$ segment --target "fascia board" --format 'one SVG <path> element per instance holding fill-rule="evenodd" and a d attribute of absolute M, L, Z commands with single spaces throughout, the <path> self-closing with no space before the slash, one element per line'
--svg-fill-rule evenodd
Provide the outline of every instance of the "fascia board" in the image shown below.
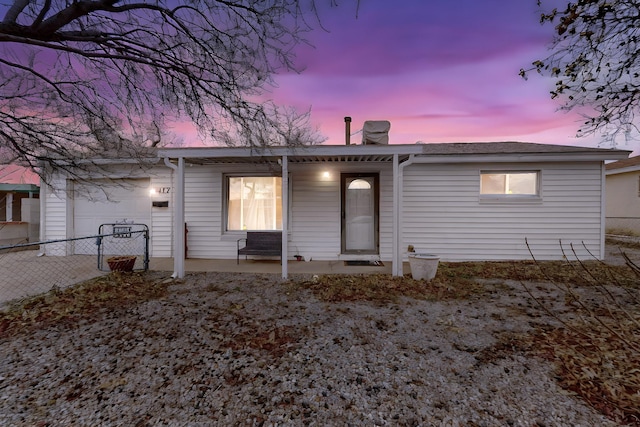
<path fill-rule="evenodd" d="M 0 183 L 0 191 L 7 192 L 39 192 L 39 186 L 32 184 L 12 184 Z"/>
<path fill-rule="evenodd" d="M 613 175 L 640 171 L 640 165 L 636 165 L 634 166 L 630 166 L 628 167 L 609 170 L 606 171 L 606 175 Z"/>
<path fill-rule="evenodd" d="M 588 153 L 564 153 L 563 154 L 553 153 L 548 154 L 540 153 L 505 154 L 483 155 L 431 155 L 415 156 L 413 163 L 439 164 L 454 163 L 513 163 L 536 162 L 586 162 L 612 160 L 617 160 L 627 158 L 627 153 L 621 153 Z"/>
<path fill-rule="evenodd" d="M 219 148 L 194 147 L 192 148 L 174 148 L 158 149 L 158 157 L 179 158 L 213 158 L 236 157 L 240 158 L 255 157 L 275 157 L 288 156 L 292 157 L 313 155 L 318 156 L 361 155 L 365 156 L 369 155 L 420 154 L 425 151 L 422 145 L 410 146 L 378 145 L 337 145 L 333 146 L 325 145 L 323 146 L 297 147 L 276 147 L 254 148 L 239 147 Z"/>

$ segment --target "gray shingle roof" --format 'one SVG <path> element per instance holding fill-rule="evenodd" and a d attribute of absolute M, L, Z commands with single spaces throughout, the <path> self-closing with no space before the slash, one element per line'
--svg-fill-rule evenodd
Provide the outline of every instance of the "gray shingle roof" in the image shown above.
<path fill-rule="evenodd" d="M 394 155 L 398 155 L 401 161 L 412 155 L 435 160 L 452 161 L 458 157 L 476 157 L 483 158 L 496 157 L 505 158 L 509 156 L 518 158 L 517 161 L 526 161 L 531 159 L 548 160 L 558 159 L 575 160 L 615 160 L 628 156 L 629 152 L 621 150 L 519 142 L 466 142 L 464 143 L 444 143 L 369 145 L 322 145 L 291 147 L 264 147 L 260 148 L 238 147 L 215 147 L 167 148 L 158 150 L 161 157 L 177 158 L 182 157 L 195 164 L 222 163 L 239 163 L 276 162 L 280 156 L 287 155 L 290 162 L 302 163 L 309 162 L 342 162 L 346 161 L 361 162 L 387 162 L 392 160 Z"/>
<path fill-rule="evenodd" d="M 534 143 L 516 142 L 476 142 L 474 143 L 443 143 L 423 144 L 424 148 L 424 154 L 440 155 L 445 154 L 457 155 L 464 154 L 501 154 L 534 153 L 544 154 L 561 153 L 584 153 L 588 152 L 597 153 L 609 153 L 620 150 L 559 145 Z"/>

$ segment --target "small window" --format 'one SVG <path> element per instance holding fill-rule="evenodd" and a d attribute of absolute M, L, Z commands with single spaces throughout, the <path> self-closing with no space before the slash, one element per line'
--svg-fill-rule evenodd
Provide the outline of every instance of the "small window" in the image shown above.
<path fill-rule="evenodd" d="M 269 176 L 244 176 L 242 177 L 227 177 L 227 230 L 231 231 L 252 230 L 282 230 L 282 181 L 281 177 Z"/>
<path fill-rule="evenodd" d="M 350 190 L 361 189 L 370 190 L 371 188 L 371 184 L 367 181 L 363 179 L 354 179 L 356 180 L 351 181 L 348 186 L 347 188 Z"/>
<path fill-rule="evenodd" d="M 480 194 L 484 196 L 513 197 L 539 197 L 539 172 L 535 171 L 519 172 L 505 172 L 492 171 L 488 172 L 481 172 Z"/>

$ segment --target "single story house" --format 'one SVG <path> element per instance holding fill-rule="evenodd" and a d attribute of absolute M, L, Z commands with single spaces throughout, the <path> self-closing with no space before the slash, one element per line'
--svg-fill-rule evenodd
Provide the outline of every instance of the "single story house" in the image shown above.
<path fill-rule="evenodd" d="M 96 234 L 99 224 L 123 219 L 149 225 L 151 257 L 174 257 L 175 276 L 183 277 L 185 257 L 236 260 L 237 240 L 252 230 L 285 230 L 282 236 L 282 255 L 286 260 L 298 255 L 308 260 L 381 260 L 391 262 L 393 275 L 402 275 L 402 262 L 407 259 L 410 244 L 417 252 L 437 254 L 444 261 L 530 259 L 528 244 L 538 259 L 562 259 L 559 241 L 575 244 L 580 256 L 604 257 L 605 201 L 605 161 L 624 159 L 630 152 L 620 150 L 512 142 L 492 143 L 449 143 L 398 145 L 330 145 L 260 148 L 160 148 L 150 167 L 141 169 L 134 160 L 112 161 L 111 174 L 80 183 L 60 174 L 41 196 L 46 219 L 43 227 L 45 240 Z M 288 274 L 287 262 L 282 264 L 283 278 Z"/>
<path fill-rule="evenodd" d="M 631 158 L 615 161 L 606 165 L 606 192 L 607 196 L 606 205 L 606 228 L 608 232 L 619 233 L 632 233 L 640 235 L 640 156 L 631 157 Z"/>

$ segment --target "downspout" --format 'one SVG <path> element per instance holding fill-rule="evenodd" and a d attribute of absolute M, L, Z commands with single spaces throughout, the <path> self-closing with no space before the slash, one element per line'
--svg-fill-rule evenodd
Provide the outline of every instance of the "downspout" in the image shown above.
<path fill-rule="evenodd" d="M 47 185 L 41 177 L 39 183 L 40 184 L 39 203 L 40 210 L 39 215 L 40 219 L 38 241 L 41 242 L 46 240 L 46 231 L 47 233 L 46 224 L 46 220 L 47 198 L 48 195 L 47 190 Z M 40 248 L 43 250 L 45 248 Z"/>
<path fill-rule="evenodd" d="M 288 199 L 289 195 L 288 184 L 288 157 L 284 154 L 281 161 L 282 165 L 281 192 L 282 190 L 281 200 L 282 206 L 281 210 L 282 214 L 282 239 L 281 258 L 282 278 L 287 280 L 288 274 L 288 207 L 289 203 Z"/>
<path fill-rule="evenodd" d="M 415 157 L 412 153 L 405 162 L 399 164 L 394 157 L 394 176 L 396 176 L 396 185 L 394 198 L 395 206 L 394 215 L 395 213 L 395 219 L 394 224 L 395 228 L 394 232 L 395 238 L 394 258 L 392 262 L 392 275 L 400 277 L 403 276 L 403 226 L 402 215 L 403 193 L 403 182 L 404 168 L 414 163 Z"/>
<path fill-rule="evenodd" d="M 598 259 L 602 260 L 605 258 L 606 250 L 606 242 L 605 238 L 606 228 L 606 166 L 604 160 L 601 163 L 601 211 L 600 218 L 601 216 L 600 235 L 600 249 Z"/>
<path fill-rule="evenodd" d="M 176 173 L 176 189 L 174 199 L 175 207 L 174 211 L 173 238 L 174 272 L 172 275 L 173 278 L 184 278 L 185 274 L 185 245 L 184 224 L 185 220 L 184 201 L 184 191 L 185 187 L 184 170 L 184 157 L 178 158 L 178 166 L 171 163 L 169 158 L 165 156 L 164 161 L 165 165 L 171 169 Z"/>
<path fill-rule="evenodd" d="M 392 233 L 392 276 L 399 276 L 396 271 L 402 271 L 402 267 L 398 268 L 400 257 L 398 253 L 398 244 L 400 232 L 399 225 L 399 217 L 400 211 L 398 208 L 399 196 L 398 192 L 399 186 L 399 158 L 398 154 L 393 154 L 393 198 L 392 207 L 393 205 Z"/>

